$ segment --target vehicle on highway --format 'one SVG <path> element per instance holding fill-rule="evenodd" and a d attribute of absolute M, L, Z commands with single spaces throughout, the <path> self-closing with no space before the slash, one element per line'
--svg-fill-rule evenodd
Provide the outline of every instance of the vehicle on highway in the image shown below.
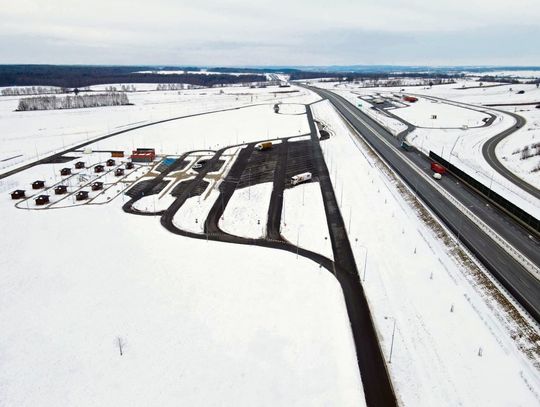
<path fill-rule="evenodd" d="M 267 150 L 272 148 L 272 142 L 263 142 L 255 145 L 255 149 L 259 151 Z"/>
<path fill-rule="evenodd" d="M 440 173 L 436 172 L 433 173 L 433 178 L 438 180 L 442 179 L 442 175 Z"/>
<path fill-rule="evenodd" d="M 307 173 L 303 173 L 295 175 L 291 177 L 291 184 L 293 185 L 297 185 L 303 182 L 304 182 L 308 181 L 312 179 L 312 174 L 309 172 L 305 172 Z"/>
<path fill-rule="evenodd" d="M 445 173 L 446 172 L 446 168 L 440 164 L 435 162 L 432 162 L 431 165 L 431 170 L 441 175 Z"/>
<path fill-rule="evenodd" d="M 401 141 L 403 142 L 401 143 L 400 147 L 406 151 L 412 151 L 413 147 L 405 141 Z"/>

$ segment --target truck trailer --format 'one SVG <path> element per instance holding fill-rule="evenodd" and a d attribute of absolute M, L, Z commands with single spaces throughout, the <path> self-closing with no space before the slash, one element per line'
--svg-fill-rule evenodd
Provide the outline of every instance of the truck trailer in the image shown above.
<path fill-rule="evenodd" d="M 440 164 L 435 162 L 432 162 L 431 165 L 431 170 L 438 174 L 442 175 L 446 172 L 446 168 Z"/>
<path fill-rule="evenodd" d="M 266 142 L 259 143 L 255 145 L 255 149 L 259 151 L 267 150 L 272 148 L 272 142 L 268 142 L 270 141 Z"/>
<path fill-rule="evenodd" d="M 307 173 L 303 173 L 295 175 L 291 177 L 291 185 L 297 185 L 304 182 L 308 181 L 312 179 L 312 174 L 309 172 L 305 172 Z"/>

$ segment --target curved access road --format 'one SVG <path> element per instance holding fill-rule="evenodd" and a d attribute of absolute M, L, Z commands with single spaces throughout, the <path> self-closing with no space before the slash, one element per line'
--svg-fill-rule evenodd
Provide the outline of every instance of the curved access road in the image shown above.
<path fill-rule="evenodd" d="M 540 199 L 540 189 L 524 180 L 508 169 L 498 158 L 496 154 L 496 147 L 502 140 L 517 131 L 524 126 L 525 126 L 526 122 L 525 118 L 517 114 L 509 112 L 502 112 L 510 115 L 517 121 L 515 126 L 500 133 L 488 140 L 482 147 L 482 153 L 485 159 L 491 166 L 494 170 L 514 184 L 538 199 Z"/>
<path fill-rule="evenodd" d="M 489 109 L 500 113 L 509 115 L 516 120 L 516 124 L 510 128 L 503 131 L 494 136 L 484 143 L 482 150 L 483 157 L 490 166 L 497 172 L 511 182 L 534 197 L 540 200 L 540 189 L 524 180 L 508 169 L 505 165 L 501 163 L 497 156 L 495 151 L 497 146 L 501 141 L 526 125 L 526 119 L 515 113 L 490 107 Z M 445 99 L 439 97 L 420 95 L 417 96 L 440 101 L 476 110 L 482 107 L 466 103 Z"/>

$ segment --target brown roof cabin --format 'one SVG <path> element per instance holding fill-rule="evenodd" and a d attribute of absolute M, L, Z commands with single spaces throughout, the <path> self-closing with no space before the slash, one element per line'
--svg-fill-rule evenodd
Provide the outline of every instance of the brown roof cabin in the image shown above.
<path fill-rule="evenodd" d="M 89 192 L 87 191 L 78 191 L 76 195 L 76 200 L 79 201 L 88 199 Z"/>
<path fill-rule="evenodd" d="M 94 172 L 97 173 L 103 172 L 104 170 L 104 166 L 102 165 L 96 165 L 94 168 Z"/>
<path fill-rule="evenodd" d="M 103 183 L 101 182 L 94 182 L 93 184 L 92 182 L 91 189 L 94 191 L 98 190 L 102 190 L 103 188 Z"/>
<path fill-rule="evenodd" d="M 109 166 L 114 166 L 115 164 L 115 160 L 111 158 L 112 159 L 109 159 L 106 161 L 106 165 Z"/>
<path fill-rule="evenodd" d="M 62 168 L 60 171 L 60 175 L 63 176 L 71 175 L 71 169 L 69 168 Z"/>
<path fill-rule="evenodd" d="M 131 162 L 127 162 L 125 166 L 126 169 L 132 169 L 134 166 L 133 162 L 129 161 Z"/>
<path fill-rule="evenodd" d="M 36 205 L 44 205 L 50 202 L 49 200 L 49 196 L 47 195 L 39 195 L 35 200 Z"/>
<path fill-rule="evenodd" d="M 74 167 L 77 169 L 84 169 L 85 167 L 85 163 L 81 161 L 79 161 L 75 163 Z"/>
<path fill-rule="evenodd" d="M 58 195 L 65 194 L 67 191 L 67 186 L 65 185 L 59 185 L 55 187 L 54 191 L 56 195 Z"/>
<path fill-rule="evenodd" d="M 115 171 L 115 176 L 123 176 L 124 174 L 124 169 L 122 168 L 117 168 Z"/>
<path fill-rule="evenodd" d="M 45 181 L 37 180 L 32 183 L 32 189 L 39 189 L 44 188 L 45 184 Z"/>
<path fill-rule="evenodd" d="M 11 198 L 14 199 L 20 199 L 25 197 L 25 191 L 23 190 L 16 190 L 11 193 Z"/>

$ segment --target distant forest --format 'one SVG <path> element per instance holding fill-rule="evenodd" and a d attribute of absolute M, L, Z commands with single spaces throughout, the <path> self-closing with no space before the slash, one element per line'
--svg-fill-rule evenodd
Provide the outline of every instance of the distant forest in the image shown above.
<path fill-rule="evenodd" d="M 198 86 L 209 87 L 219 85 L 258 82 L 266 82 L 266 76 L 255 74 L 238 75 L 218 74 L 177 74 L 133 73 L 137 71 L 149 70 L 149 67 L 141 66 L 67 66 L 45 65 L 0 65 L 0 86 L 56 86 L 64 88 L 79 88 L 99 84 L 136 83 L 184 83 Z"/>

